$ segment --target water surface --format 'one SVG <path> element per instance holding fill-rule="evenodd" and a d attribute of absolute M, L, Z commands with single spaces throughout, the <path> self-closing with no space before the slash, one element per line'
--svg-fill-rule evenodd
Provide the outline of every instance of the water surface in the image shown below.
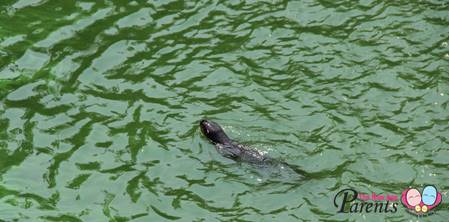
<path fill-rule="evenodd" d="M 326 221 L 446 221 L 448 217 L 449 165 L 449 2 L 440 0 L 404 1 L 311 1 L 107 1 L 3 0 L 0 4 L 0 204 L 0 218 L 4 221 Z M 401 205 L 396 214 L 338 214 L 331 200 L 339 190 L 351 187 L 363 192 L 400 194 L 407 186 L 421 188 L 426 184 L 434 184 L 443 193 L 443 204 L 432 216 L 421 218 L 411 215 Z M 197 121 L 205 117 L 219 122 L 232 137 L 275 157 L 295 165 L 313 175 L 302 181 L 262 177 L 249 166 L 223 158 L 200 134 Z"/>

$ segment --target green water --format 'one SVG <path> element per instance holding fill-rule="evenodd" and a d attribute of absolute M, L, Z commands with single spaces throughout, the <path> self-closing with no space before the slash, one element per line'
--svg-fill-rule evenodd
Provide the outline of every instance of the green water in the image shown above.
<path fill-rule="evenodd" d="M 325 1 L 149 1 L 1 0 L 0 9 L 0 221 L 270 221 L 446 221 L 449 216 L 449 106 L 449 2 L 445 0 L 397 1 Z M 396 213 L 338 213 L 332 199 L 339 190 L 351 187 L 361 192 L 399 195 L 408 187 L 421 188 L 427 184 L 434 184 L 442 194 L 443 202 L 433 215 L 419 218 L 407 212 L 400 202 Z M 219 155 L 200 133 L 197 122 L 205 117 L 220 123 L 230 136 L 263 152 L 297 166 L 311 175 L 299 181 L 283 177 L 260 177 L 251 165 L 236 163 Z"/>

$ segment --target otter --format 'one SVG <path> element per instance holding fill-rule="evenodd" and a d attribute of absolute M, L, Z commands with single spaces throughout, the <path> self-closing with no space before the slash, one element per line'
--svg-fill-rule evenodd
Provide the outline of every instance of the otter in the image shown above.
<path fill-rule="evenodd" d="M 204 119 L 200 121 L 200 128 L 205 137 L 207 137 L 210 142 L 214 144 L 217 151 L 223 156 L 230 159 L 237 161 L 246 162 L 251 164 L 255 164 L 262 167 L 264 169 L 270 169 L 271 174 L 283 175 L 292 178 L 296 178 L 302 180 L 306 177 L 309 177 L 308 173 L 304 171 L 298 166 L 289 164 L 283 161 L 278 160 L 270 157 L 254 149 L 245 146 L 229 138 L 224 131 L 218 124 L 214 122 L 209 120 Z M 296 176 L 292 176 L 294 172 Z"/>
<path fill-rule="evenodd" d="M 204 119 L 200 121 L 200 127 L 202 132 L 204 136 L 208 138 L 210 142 L 214 144 L 218 152 L 223 156 L 233 160 L 259 164 L 264 163 L 272 163 L 276 162 L 272 157 L 267 156 L 256 150 L 247 147 L 229 138 L 224 131 L 218 124 L 214 122 L 209 120 Z"/>

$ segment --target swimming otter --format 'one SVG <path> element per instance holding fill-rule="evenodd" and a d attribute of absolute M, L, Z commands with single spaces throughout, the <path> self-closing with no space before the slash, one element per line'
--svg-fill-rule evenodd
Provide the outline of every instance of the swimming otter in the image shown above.
<path fill-rule="evenodd" d="M 204 119 L 200 121 L 200 127 L 202 132 L 215 146 L 218 152 L 225 157 L 236 160 L 253 163 L 263 163 L 272 162 L 275 160 L 263 154 L 258 151 L 244 146 L 232 140 L 227 136 L 222 128 L 216 123 L 212 121 Z"/>
<path fill-rule="evenodd" d="M 290 178 L 292 176 L 292 172 L 296 174 L 295 178 L 299 179 L 303 179 L 308 174 L 297 166 L 286 163 L 287 162 L 280 161 L 265 155 L 256 150 L 252 149 L 240 144 L 235 141 L 231 140 L 225 133 L 223 129 L 216 123 L 212 121 L 204 119 L 200 121 L 200 127 L 202 132 L 215 146 L 218 152 L 225 157 L 238 161 L 242 161 L 261 166 L 265 169 L 270 168 L 270 172 L 273 174 L 282 175 L 286 176 Z"/>

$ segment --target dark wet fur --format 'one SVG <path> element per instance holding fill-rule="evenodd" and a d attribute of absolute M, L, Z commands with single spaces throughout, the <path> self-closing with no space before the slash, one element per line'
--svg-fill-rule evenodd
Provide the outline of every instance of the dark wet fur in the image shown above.
<path fill-rule="evenodd" d="M 275 159 L 263 154 L 256 150 L 249 148 L 234 141 L 229 138 L 221 127 L 216 123 L 212 121 L 204 119 L 200 121 L 200 127 L 202 132 L 215 146 L 218 152 L 223 156 L 233 160 L 240 161 L 263 166 L 266 165 L 278 166 L 283 169 L 286 168 L 290 169 L 299 174 L 303 175 L 306 173 L 295 166 Z"/>
<path fill-rule="evenodd" d="M 222 128 L 216 123 L 212 121 L 206 120 L 200 120 L 200 127 L 203 134 L 215 145 L 218 152 L 225 157 L 236 160 L 244 161 L 245 162 L 258 163 L 271 160 L 271 158 L 267 157 L 256 150 L 248 148 L 232 140 L 227 136 Z"/>

